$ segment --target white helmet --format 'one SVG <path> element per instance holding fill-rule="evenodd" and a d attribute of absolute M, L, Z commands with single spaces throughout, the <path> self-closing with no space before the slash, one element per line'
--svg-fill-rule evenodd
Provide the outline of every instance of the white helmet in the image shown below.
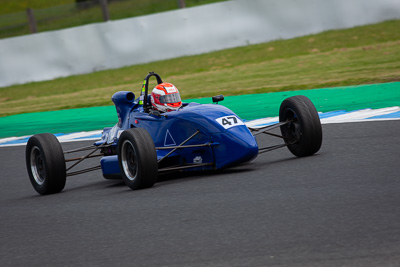
<path fill-rule="evenodd" d="M 179 109 L 182 105 L 180 95 L 178 90 L 173 84 L 169 83 L 161 83 L 156 86 L 152 91 L 151 98 L 151 103 L 155 110 L 157 110 L 161 112 L 166 112 L 173 111 Z"/>

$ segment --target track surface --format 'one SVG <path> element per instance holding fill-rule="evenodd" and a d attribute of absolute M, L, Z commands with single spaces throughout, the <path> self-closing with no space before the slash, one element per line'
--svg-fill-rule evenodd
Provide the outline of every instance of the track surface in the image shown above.
<path fill-rule="evenodd" d="M 100 171 L 69 178 L 65 190 L 59 194 L 47 196 L 38 196 L 29 183 L 24 160 L 24 147 L 0 147 L 1 176 L 0 183 L 0 241 L 0 266 L 220 266 L 400 266 L 400 121 L 323 125 L 324 139 L 322 150 L 316 155 L 306 158 L 295 158 L 285 149 L 263 154 L 251 163 L 218 173 L 205 173 L 194 176 L 173 175 L 161 177 L 161 181 L 153 189 L 132 191 L 120 182 L 101 179 Z M 83 143 L 62 144 L 66 148 L 75 147 Z"/>

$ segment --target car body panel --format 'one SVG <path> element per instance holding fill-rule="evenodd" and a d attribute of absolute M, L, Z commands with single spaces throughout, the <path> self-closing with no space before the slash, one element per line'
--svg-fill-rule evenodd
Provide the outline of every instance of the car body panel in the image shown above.
<path fill-rule="evenodd" d="M 133 92 L 122 91 L 113 95 L 112 99 L 115 104 L 118 116 L 118 123 L 113 127 L 104 129 L 101 141 L 94 144 L 99 145 L 106 143 L 117 147 L 119 137 L 122 131 L 135 127 L 145 128 L 154 141 L 160 168 L 190 164 L 199 164 L 210 163 L 209 165 L 193 167 L 187 170 L 219 169 L 250 161 L 258 155 L 258 146 L 256 140 L 244 123 L 236 114 L 222 105 L 212 104 L 184 103 L 182 108 L 168 113 L 146 112 L 143 106 L 139 104 L 140 98 L 134 100 Z M 118 159 L 116 155 L 110 155 L 102 158 L 101 164 L 104 177 L 118 175 Z M 184 144 L 186 146 L 201 145 L 205 146 L 180 148 L 170 153 L 174 149 L 161 149 L 165 147 L 176 147 Z"/>

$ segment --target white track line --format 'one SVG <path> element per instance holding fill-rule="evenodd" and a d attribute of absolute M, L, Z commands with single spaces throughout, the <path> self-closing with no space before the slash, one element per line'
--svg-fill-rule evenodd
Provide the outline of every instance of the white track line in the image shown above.
<path fill-rule="evenodd" d="M 320 113 L 322 124 L 345 123 L 372 121 L 377 121 L 400 120 L 400 106 L 377 109 L 366 109 L 344 113 L 342 111 L 338 111 L 338 115 L 335 116 L 335 112 Z M 102 130 L 91 131 L 66 134 L 57 136 L 60 142 L 69 142 L 89 140 L 98 140 L 101 138 Z M 21 137 L 12 137 L 0 139 L 0 147 L 25 145 L 24 139 L 25 141 L 31 136 L 25 136 Z M 279 121 L 279 117 L 269 117 L 271 118 L 266 118 L 247 121 L 245 123 L 248 127 L 259 128 L 269 124 L 275 123 Z M 386 115 L 394 114 L 399 112 L 399 116 L 395 117 L 383 117 Z M 324 115 L 330 113 L 332 116 L 323 119 Z M 374 118 L 378 116 L 382 116 L 382 118 Z"/>

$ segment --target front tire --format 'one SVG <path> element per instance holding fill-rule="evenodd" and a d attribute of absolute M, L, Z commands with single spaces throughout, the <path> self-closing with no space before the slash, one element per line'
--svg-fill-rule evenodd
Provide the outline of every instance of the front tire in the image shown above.
<path fill-rule="evenodd" d="M 122 177 L 126 185 L 133 190 L 152 187 L 156 182 L 158 174 L 158 167 L 157 156 L 154 143 L 150 135 L 145 129 L 139 128 L 133 128 L 124 131 L 119 138 L 118 147 L 118 159 Z"/>
<path fill-rule="evenodd" d="M 34 188 L 38 193 L 43 195 L 57 193 L 61 192 L 64 189 L 66 181 L 66 166 L 63 151 L 61 145 L 58 140 L 53 134 L 47 133 L 33 135 L 28 141 L 26 148 L 26 165 L 30 180 Z"/>
<path fill-rule="evenodd" d="M 279 112 L 279 122 L 288 122 L 288 124 L 281 126 L 281 132 L 285 139 L 284 140 L 292 154 L 299 157 L 309 156 L 319 151 L 322 143 L 322 128 L 317 110 L 309 98 L 299 95 L 297 96 L 289 97 L 282 102 Z"/>

